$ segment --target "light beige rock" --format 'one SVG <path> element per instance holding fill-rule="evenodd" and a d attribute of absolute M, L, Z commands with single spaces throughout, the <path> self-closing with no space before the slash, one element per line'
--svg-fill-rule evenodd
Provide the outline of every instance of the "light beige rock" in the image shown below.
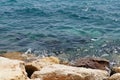
<path fill-rule="evenodd" d="M 29 79 L 32 80 L 42 80 L 40 78 L 36 78 L 34 79 Z"/>
<path fill-rule="evenodd" d="M 53 64 L 55 65 L 50 65 L 43 68 L 39 71 L 34 72 L 31 77 L 32 79 L 37 78 L 41 78 L 43 80 L 102 80 L 108 78 L 109 76 L 108 72 L 103 70 L 91 69 L 81 67 L 77 68 L 79 67 L 65 66 L 67 65 Z"/>
<path fill-rule="evenodd" d="M 34 79 L 27 79 L 30 80 L 42 80 L 40 78 L 36 78 Z"/>
<path fill-rule="evenodd" d="M 120 80 L 120 73 L 116 73 L 114 74 L 109 78 L 107 79 L 110 80 Z"/>
<path fill-rule="evenodd" d="M 35 70 L 41 70 L 41 68 L 44 68 L 42 67 L 54 64 L 59 64 L 60 62 L 60 60 L 56 57 L 50 56 L 52 57 L 47 57 L 39 59 L 34 60 L 30 62 L 28 62 L 26 63 L 26 67 L 33 67 L 37 69 Z"/>
<path fill-rule="evenodd" d="M 117 72 L 115 73 L 120 73 L 120 67 L 113 67 L 112 71 Z"/>
<path fill-rule="evenodd" d="M 42 69 L 43 67 L 54 64 L 59 64 L 60 62 L 60 60 L 56 57 L 50 56 L 52 57 L 46 57 L 39 59 L 34 60 L 29 62 L 27 62 L 25 67 L 29 77 L 31 76 L 34 71 L 37 71 Z"/>
<path fill-rule="evenodd" d="M 0 80 L 27 80 L 27 75 L 25 71 L 24 62 L 16 60 L 11 60 L 6 58 L 0 57 Z"/>

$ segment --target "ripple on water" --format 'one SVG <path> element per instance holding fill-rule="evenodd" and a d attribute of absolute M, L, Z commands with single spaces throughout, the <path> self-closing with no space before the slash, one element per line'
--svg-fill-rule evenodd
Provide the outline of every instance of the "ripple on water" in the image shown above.
<path fill-rule="evenodd" d="M 119 48 L 120 44 L 120 27 L 119 29 L 120 21 L 120 13 L 119 0 L 113 0 L 107 1 L 109 0 L 102 1 L 92 0 L 94 1 L 86 0 L 74 0 L 76 1 L 70 0 L 22 0 L 24 1 L 16 0 L 1 0 L 0 3 L 0 49 L 3 50 L 13 50 L 26 51 L 26 49 L 31 48 L 35 51 L 43 51 L 45 50 L 52 53 L 53 52 L 57 53 L 58 56 L 61 52 L 63 53 L 70 54 L 69 58 L 75 58 L 79 56 L 93 55 L 96 56 L 96 55 L 100 56 L 103 54 L 117 54 L 120 52 Z"/>

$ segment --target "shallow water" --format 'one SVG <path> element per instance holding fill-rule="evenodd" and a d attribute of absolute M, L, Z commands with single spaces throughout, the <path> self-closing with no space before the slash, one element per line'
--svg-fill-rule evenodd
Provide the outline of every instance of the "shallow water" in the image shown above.
<path fill-rule="evenodd" d="M 25 51 L 29 48 L 31 48 L 34 53 L 38 53 L 46 51 L 49 53 L 53 52 L 58 55 L 58 54 L 62 53 L 75 54 L 71 57 L 76 56 L 96 55 L 100 56 L 103 54 L 120 53 L 120 1 L 118 0 L 103 0 L 105 1 L 99 0 L 68 0 L 17 0 L 1 0 L 0 3 L 0 50 L 15 51 Z"/>

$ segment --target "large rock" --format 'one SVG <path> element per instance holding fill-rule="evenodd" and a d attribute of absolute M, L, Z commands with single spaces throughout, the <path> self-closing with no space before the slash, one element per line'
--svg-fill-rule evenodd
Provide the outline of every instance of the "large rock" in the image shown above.
<path fill-rule="evenodd" d="M 110 80 L 120 80 L 120 73 L 116 73 L 114 74 L 109 78 L 107 79 Z"/>
<path fill-rule="evenodd" d="M 28 80 L 27 75 L 25 71 L 24 62 L 16 60 L 11 60 L 6 58 L 0 57 L 0 80 L 27 80 L 27 78 Z"/>
<path fill-rule="evenodd" d="M 34 71 L 38 71 L 42 69 L 43 67 L 54 64 L 59 64 L 60 62 L 60 60 L 56 57 L 50 56 L 52 57 L 45 57 L 40 59 L 32 60 L 34 61 L 27 62 L 25 67 L 29 77 L 31 76 Z"/>
<path fill-rule="evenodd" d="M 109 68 L 109 61 L 105 59 L 97 58 L 81 58 L 76 60 L 74 65 L 72 66 L 80 67 L 84 67 L 88 68 L 97 69 L 106 70 L 106 68 Z"/>
<path fill-rule="evenodd" d="M 108 78 L 109 77 L 109 73 L 107 71 L 103 70 L 92 69 L 80 67 L 75 67 L 63 65 L 57 64 L 53 64 L 55 65 L 50 65 L 43 68 L 39 71 L 35 71 L 32 75 L 31 77 L 32 79 L 37 78 L 41 78 L 43 80 L 103 80 Z"/>

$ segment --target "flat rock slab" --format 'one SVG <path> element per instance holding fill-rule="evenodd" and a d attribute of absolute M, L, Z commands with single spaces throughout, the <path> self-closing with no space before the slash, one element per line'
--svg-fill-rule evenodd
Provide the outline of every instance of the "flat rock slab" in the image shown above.
<path fill-rule="evenodd" d="M 92 69 L 80 67 L 75 67 L 63 65 L 57 64 L 53 64 L 55 65 L 50 65 L 43 68 L 39 71 L 35 71 L 32 75 L 31 77 L 32 79 L 36 78 L 40 78 L 42 80 L 103 80 L 108 78 L 109 77 L 109 73 L 108 72 L 104 70 Z"/>

